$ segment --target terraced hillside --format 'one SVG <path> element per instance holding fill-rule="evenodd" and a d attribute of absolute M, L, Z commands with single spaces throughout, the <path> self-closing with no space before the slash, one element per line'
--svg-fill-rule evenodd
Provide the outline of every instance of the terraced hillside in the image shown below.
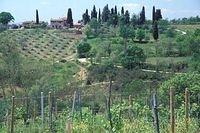
<path fill-rule="evenodd" d="M 39 59 L 43 59 L 66 60 L 72 59 L 75 54 L 76 50 L 76 46 L 74 45 L 84 36 L 82 35 L 78 35 L 74 33 L 67 31 L 61 30 L 57 30 L 37 29 L 25 29 L 21 30 L 8 30 L 1 33 L 0 34 L 0 38 L 3 37 L 12 38 L 12 39 L 15 44 L 12 45 L 18 44 L 19 48 L 23 55 L 27 57 L 31 57 Z"/>

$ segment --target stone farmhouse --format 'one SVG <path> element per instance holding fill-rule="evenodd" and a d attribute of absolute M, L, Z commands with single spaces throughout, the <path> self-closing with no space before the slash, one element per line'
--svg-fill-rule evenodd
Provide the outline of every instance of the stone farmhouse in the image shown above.
<path fill-rule="evenodd" d="M 67 22 L 67 18 L 65 17 L 57 19 L 51 19 L 50 22 L 50 27 L 52 28 L 59 29 L 68 28 L 69 26 L 69 24 Z"/>

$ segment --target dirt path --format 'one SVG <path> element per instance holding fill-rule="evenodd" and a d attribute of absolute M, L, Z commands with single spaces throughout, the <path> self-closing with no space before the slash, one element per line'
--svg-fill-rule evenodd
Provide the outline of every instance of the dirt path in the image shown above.
<path fill-rule="evenodd" d="M 86 80 L 87 76 L 87 71 L 84 67 L 80 66 L 80 70 L 76 75 L 77 79 L 80 80 Z"/>
<path fill-rule="evenodd" d="M 183 33 L 182 34 L 182 35 L 186 35 L 187 33 L 184 31 L 177 29 L 175 29 L 175 31 Z"/>

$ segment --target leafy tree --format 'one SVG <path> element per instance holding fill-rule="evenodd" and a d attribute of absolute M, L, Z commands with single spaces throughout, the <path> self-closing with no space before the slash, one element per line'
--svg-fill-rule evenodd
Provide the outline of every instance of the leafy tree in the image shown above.
<path fill-rule="evenodd" d="M 78 54 L 80 58 L 84 58 L 87 57 L 88 54 L 91 48 L 90 44 L 86 42 L 82 42 L 78 44 L 77 49 Z"/>
<path fill-rule="evenodd" d="M 132 40 L 133 42 L 136 36 L 136 33 L 134 28 L 130 26 L 130 33 L 129 34 L 131 35 L 129 35 Z"/>
<path fill-rule="evenodd" d="M 72 26 L 73 28 L 73 23 L 72 12 L 71 8 L 68 9 L 67 18 L 67 22 L 71 28 Z"/>
<path fill-rule="evenodd" d="M 193 71 L 195 71 L 199 73 L 200 73 L 200 42 L 199 44 L 200 40 L 200 36 L 199 32 L 200 34 L 200 29 L 196 29 L 194 33 L 188 38 L 188 42 L 187 42 L 189 45 L 190 50 L 192 54 L 191 64 L 190 65 Z"/>
<path fill-rule="evenodd" d="M 94 31 L 94 32 L 95 37 L 98 33 L 98 29 L 100 28 L 100 23 L 96 20 L 98 19 L 95 18 L 91 19 L 91 20 L 89 24 L 90 26 Z"/>
<path fill-rule="evenodd" d="M 160 33 L 162 33 L 166 31 L 166 30 L 170 28 L 170 26 L 169 28 L 170 24 L 168 20 L 160 20 L 158 21 L 159 29 Z"/>
<path fill-rule="evenodd" d="M 128 46 L 127 51 L 122 53 L 120 56 L 121 60 L 122 66 L 128 69 L 132 69 L 138 67 L 139 67 L 139 65 L 143 62 L 145 62 L 146 58 L 145 53 L 144 55 L 143 49 L 136 46 Z"/>
<path fill-rule="evenodd" d="M 39 17 L 38 10 L 36 10 L 36 24 L 39 24 Z"/>
<path fill-rule="evenodd" d="M 135 27 L 138 25 L 138 16 L 134 14 L 133 13 L 131 20 L 131 24 L 134 28 Z"/>
<path fill-rule="evenodd" d="M 140 14 L 140 25 L 143 25 L 145 22 L 145 8 L 144 5 Z"/>
<path fill-rule="evenodd" d="M 145 30 L 144 30 L 140 28 L 137 30 L 137 34 L 136 37 L 139 41 L 141 43 L 144 38 L 145 40 Z"/>
<path fill-rule="evenodd" d="M 108 22 L 110 15 L 110 11 L 108 5 L 108 4 L 103 8 L 102 17 L 102 22 Z"/>
<path fill-rule="evenodd" d="M 85 25 L 89 23 L 90 21 L 90 17 L 88 13 L 88 9 L 86 9 L 86 12 L 82 15 L 83 21 Z"/>
<path fill-rule="evenodd" d="M 0 15 L 0 23 L 5 24 L 3 25 L 7 25 L 9 22 L 14 21 L 14 17 L 8 12 L 1 12 Z"/>
<path fill-rule="evenodd" d="M 124 16 L 125 16 L 125 24 L 128 25 L 130 24 L 130 15 L 127 9 Z"/>
<path fill-rule="evenodd" d="M 153 25 L 153 36 L 154 40 L 158 40 L 159 36 L 158 29 L 158 25 L 156 20 Z"/>
<path fill-rule="evenodd" d="M 91 12 L 91 19 L 94 18 L 98 19 L 97 18 L 97 13 L 95 5 L 94 4 L 93 9 Z"/>
<path fill-rule="evenodd" d="M 84 31 L 86 36 L 88 37 L 86 38 L 90 38 L 90 37 L 93 33 L 91 27 L 88 25 L 87 25 Z"/>
<path fill-rule="evenodd" d="M 124 46 L 124 51 L 128 50 L 127 49 L 127 40 L 130 36 L 131 38 L 131 30 L 130 26 L 125 25 L 121 24 L 119 28 L 119 35 L 123 38 Z"/>
<path fill-rule="evenodd" d="M 121 15 L 124 15 L 124 7 L 122 5 L 121 11 Z"/>

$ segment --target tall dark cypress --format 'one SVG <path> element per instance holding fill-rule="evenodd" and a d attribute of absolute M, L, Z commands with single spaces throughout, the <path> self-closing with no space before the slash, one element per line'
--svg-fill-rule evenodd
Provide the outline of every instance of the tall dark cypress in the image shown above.
<path fill-rule="evenodd" d="M 94 4 L 93 9 L 91 12 L 91 19 L 94 18 L 98 19 L 97 18 L 97 13 L 95 5 Z"/>
<path fill-rule="evenodd" d="M 117 6 L 115 4 L 115 9 L 114 13 L 117 15 L 118 10 L 117 12 Z"/>
<path fill-rule="evenodd" d="M 145 8 L 144 5 L 140 14 L 140 23 L 141 25 L 145 23 Z"/>
<path fill-rule="evenodd" d="M 155 6 L 153 6 L 152 15 L 152 22 L 154 23 L 156 19 L 155 16 Z"/>
<path fill-rule="evenodd" d="M 84 24 L 86 24 L 90 22 L 90 17 L 88 13 L 88 9 L 86 9 L 86 12 L 82 15 Z"/>
<path fill-rule="evenodd" d="M 156 9 L 155 18 L 157 21 L 161 19 L 162 19 L 161 9 Z"/>
<path fill-rule="evenodd" d="M 101 11 L 99 7 L 98 21 L 101 22 Z"/>
<path fill-rule="evenodd" d="M 153 36 L 154 40 L 158 40 L 159 36 L 158 29 L 158 24 L 156 20 L 153 24 Z"/>
<path fill-rule="evenodd" d="M 73 23 L 72 12 L 71 8 L 68 9 L 67 18 L 67 22 L 71 28 L 72 26 L 73 28 Z"/>
<path fill-rule="evenodd" d="M 124 17 L 125 15 L 125 24 L 128 25 L 130 24 L 130 15 L 128 10 L 126 10 Z"/>
<path fill-rule="evenodd" d="M 121 11 L 121 15 L 124 15 L 124 7 L 122 5 Z"/>
<path fill-rule="evenodd" d="M 36 24 L 39 24 L 39 16 L 37 8 L 36 11 Z"/>
<path fill-rule="evenodd" d="M 103 8 L 102 17 L 102 22 L 108 22 L 110 15 L 110 11 L 108 5 L 108 4 Z"/>
<path fill-rule="evenodd" d="M 114 13 L 114 10 L 115 9 L 111 8 L 111 15 L 115 14 Z"/>

